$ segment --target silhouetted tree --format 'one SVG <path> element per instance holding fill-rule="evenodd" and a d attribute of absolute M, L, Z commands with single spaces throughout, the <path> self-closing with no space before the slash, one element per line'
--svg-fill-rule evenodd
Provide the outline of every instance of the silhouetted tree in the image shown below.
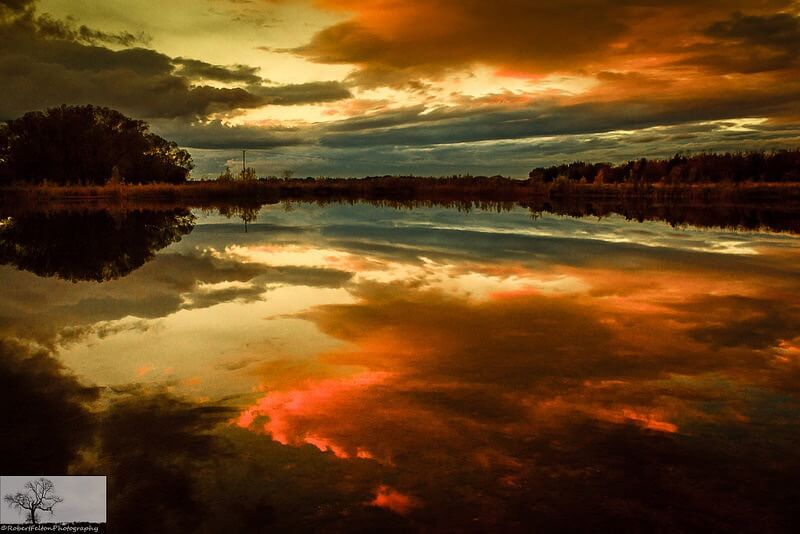
<path fill-rule="evenodd" d="M 27 515 L 26 520 L 32 524 L 37 524 L 37 512 L 41 510 L 53 513 L 53 508 L 64 499 L 54 493 L 54 483 L 45 477 L 38 480 L 27 482 L 23 488 L 25 491 L 5 495 L 4 500 L 11 509 L 15 509 L 19 511 L 25 510 Z"/>
<path fill-rule="evenodd" d="M 31 112 L 0 126 L 0 183 L 18 181 L 30 183 L 81 184 L 105 184 L 111 177 L 117 167 L 117 176 L 129 183 L 167 182 L 172 183 L 184 182 L 193 166 L 190 154 L 173 143 L 151 133 L 146 122 L 127 117 L 117 111 L 102 107 L 87 106 L 63 106 L 40 112 Z"/>

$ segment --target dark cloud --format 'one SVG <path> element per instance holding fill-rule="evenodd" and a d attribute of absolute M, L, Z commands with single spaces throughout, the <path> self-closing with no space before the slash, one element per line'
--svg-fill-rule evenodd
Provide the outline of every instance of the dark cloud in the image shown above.
<path fill-rule="evenodd" d="M 497 142 L 473 142 L 409 146 L 388 144 L 372 145 L 368 139 L 369 128 L 364 128 L 364 143 L 347 146 L 288 146 L 273 150 L 274 139 L 255 129 L 240 127 L 214 135 L 201 135 L 202 127 L 192 134 L 193 146 L 210 146 L 221 150 L 192 150 L 196 165 L 193 175 L 216 177 L 229 160 L 237 157 L 236 149 L 242 146 L 254 150 L 248 151 L 248 161 L 260 175 L 274 174 L 278 169 L 293 168 L 298 176 L 356 176 L 392 174 L 421 174 L 437 176 L 458 174 L 489 175 L 500 174 L 524 178 L 534 166 L 579 160 L 623 162 L 641 157 L 656 158 L 670 157 L 677 152 L 771 150 L 798 146 L 800 127 L 793 123 L 762 125 L 751 124 L 735 133 L 722 122 L 702 122 L 659 126 L 621 133 L 583 133 L 501 140 Z M 321 134 L 335 140 L 339 126 L 352 140 L 356 137 L 348 121 L 311 129 L 296 129 L 292 135 L 296 145 L 312 145 Z M 386 112 L 371 117 L 376 122 L 393 122 L 402 125 L 404 114 Z M 633 142 L 641 138 L 650 138 L 657 133 L 667 138 L 645 142 Z M 223 135 L 232 135 L 234 142 L 223 142 Z M 187 139 L 189 134 L 175 133 L 176 138 Z M 260 146 L 259 139 L 267 138 Z M 170 136 L 157 128 L 160 134 Z M 410 125 L 414 119 L 407 117 Z"/>
<path fill-rule="evenodd" d="M 780 13 L 766 16 L 746 15 L 737 12 L 726 19 L 717 21 L 705 28 L 703 34 L 707 41 L 688 46 L 685 50 L 689 55 L 673 63 L 679 66 L 695 66 L 716 74 L 736 73 L 752 75 L 777 71 L 791 71 L 795 77 L 800 51 L 800 17 L 787 13 Z"/>
<path fill-rule="evenodd" d="M 13 11 L 23 11 L 28 8 L 32 7 L 35 4 L 36 0 L 0 0 L 0 8 L 4 8 Z"/>
<path fill-rule="evenodd" d="M 256 68 L 245 65 L 222 66 L 186 57 L 173 58 L 150 49 L 128 47 L 147 41 L 145 37 L 124 32 L 112 34 L 82 26 L 76 28 L 69 23 L 45 15 L 37 17 L 31 9 L 0 21 L 0 38 L 5 40 L 7 49 L 0 55 L 0 75 L 4 77 L 7 97 L 0 105 L 0 117 L 12 118 L 30 110 L 60 105 L 89 103 L 116 108 L 140 118 L 181 118 L 181 128 L 196 130 L 185 119 L 202 118 L 217 112 L 234 112 L 267 104 L 294 105 L 340 100 L 351 96 L 349 90 L 338 82 L 318 82 L 284 85 L 265 85 Z M 202 84 L 203 80 L 245 85 L 243 87 L 214 87 Z M 226 146 L 238 142 L 236 135 L 216 140 L 216 144 Z M 224 128 L 218 122 L 213 139 L 220 133 L 234 134 L 236 128 Z M 257 146 L 270 146 L 270 132 L 264 132 Z M 191 137 L 178 141 L 191 147 L 197 141 Z M 120 51 L 99 45 L 104 43 L 124 46 Z M 288 141 L 272 141 L 273 145 L 285 145 Z M 215 144 L 210 135 L 206 146 Z"/>
<path fill-rule="evenodd" d="M 427 109 L 425 105 L 416 105 L 414 106 L 377 112 L 369 115 L 350 118 L 335 122 L 326 126 L 326 130 L 334 132 L 345 132 L 357 130 L 362 130 L 384 128 L 407 125 L 421 118 L 423 114 Z"/>
<path fill-rule="evenodd" d="M 74 343 L 78 343 L 90 335 L 94 335 L 101 339 L 121 333 L 126 332 L 146 332 L 154 328 L 157 324 L 144 320 L 139 320 L 120 324 L 110 324 L 108 323 L 68 327 L 61 330 L 58 334 L 56 344 L 62 347 L 68 346 Z"/>
<path fill-rule="evenodd" d="M 267 149 L 278 147 L 286 147 L 311 143 L 313 139 L 308 132 L 297 127 L 285 126 L 266 126 L 228 125 L 219 120 L 187 123 L 183 120 L 166 120 L 160 119 L 152 122 L 153 131 L 164 137 L 174 140 L 181 146 L 204 149 Z M 219 166 L 213 170 L 215 177 L 223 170 L 224 166 Z"/>
<path fill-rule="evenodd" d="M 146 41 L 146 37 L 125 32 L 112 34 L 82 26 L 76 28 L 69 23 L 46 15 L 36 16 L 32 8 L 0 20 L 0 39 L 4 39 L 6 48 L 0 56 L 0 75 L 4 80 L 7 97 L 0 105 L 0 117 L 12 118 L 30 110 L 60 105 L 89 103 L 116 108 L 140 118 L 189 118 L 204 117 L 217 112 L 230 112 L 269 104 L 288 105 L 330 101 L 350 97 L 349 91 L 337 82 L 319 82 L 281 86 L 265 86 L 257 68 L 244 65 L 222 66 L 190 58 L 172 58 L 164 54 L 144 48 L 126 48 Z M 214 87 L 202 84 L 202 79 L 243 85 L 247 87 Z M 127 47 L 116 51 L 99 45 L 104 43 Z"/>
<path fill-rule="evenodd" d="M 487 302 L 476 303 L 444 295 L 436 291 L 414 291 L 403 285 L 396 286 L 362 286 L 362 304 L 324 306 L 306 314 L 326 333 L 359 346 L 378 346 L 382 348 L 367 351 L 358 349 L 340 351 L 325 361 L 348 365 L 367 365 L 372 371 L 389 371 L 404 376 L 408 373 L 423 381 L 442 384 L 456 383 L 465 388 L 492 385 L 509 391 L 547 389 L 559 383 L 565 396 L 569 387 L 580 387 L 588 380 L 642 380 L 666 377 L 670 372 L 692 374 L 723 365 L 723 360 L 695 361 L 695 350 L 665 353 L 660 342 L 631 352 L 633 340 L 621 338 L 619 330 L 601 321 L 602 312 L 589 306 L 574 307 L 574 296 L 553 296 L 531 291 L 498 295 Z M 416 356 L 406 353 L 406 346 L 428 347 Z M 756 355 L 750 363 L 756 368 L 762 365 L 762 359 Z M 402 364 L 392 360 L 398 352 L 405 355 Z M 639 354 L 638 360 L 627 357 L 631 353 Z M 369 365 L 361 359 L 369 353 Z M 464 333 L 455 336 L 453 328 Z M 616 314 L 606 310 L 606 316 Z"/>
<path fill-rule="evenodd" d="M 5 39 L 7 48 L 0 56 L 0 74 L 3 78 L 8 97 L 0 105 L 0 117 L 12 118 L 27 111 L 65 104 L 81 104 L 88 103 L 112 107 L 141 118 L 202 116 L 217 111 L 226 111 L 262 105 L 262 99 L 240 88 L 220 88 L 192 85 L 187 78 L 174 75 L 170 57 L 151 50 L 136 48 L 116 51 L 103 47 L 84 44 L 70 39 L 42 37 L 30 27 L 16 21 L 0 26 L 0 38 Z"/>
<path fill-rule="evenodd" d="M 280 266 L 267 269 L 265 274 L 258 278 L 266 283 L 279 283 L 299 286 L 322 287 L 330 287 L 335 288 L 340 287 L 347 283 L 353 277 L 354 273 L 335 269 L 295 266 Z"/>
<path fill-rule="evenodd" d="M 800 93 L 794 84 L 788 84 L 770 95 L 765 95 L 759 91 L 739 91 L 715 97 L 695 96 L 656 99 L 646 98 L 607 102 L 589 102 L 573 104 L 560 104 L 556 102 L 541 102 L 520 106 L 494 106 L 477 108 L 442 108 L 427 112 L 418 107 L 378 114 L 369 117 L 344 120 L 324 128 L 320 143 L 332 147 L 360 147 L 372 145 L 396 145 L 415 146 L 561 135 L 601 133 L 616 130 L 636 130 L 650 127 L 737 117 L 760 116 L 784 113 L 800 104 Z"/>
<path fill-rule="evenodd" d="M 116 33 L 110 33 L 97 30 L 81 25 L 78 30 L 79 40 L 93 44 L 99 42 L 104 42 L 119 45 L 125 47 L 133 46 L 135 44 L 142 44 L 146 45 L 150 43 L 152 38 L 144 33 L 134 34 L 125 31 Z"/>
<path fill-rule="evenodd" d="M 319 125 L 292 128 L 229 126 L 218 123 L 196 124 L 186 127 L 178 124 L 156 123 L 154 127 L 159 134 L 174 138 L 189 146 L 206 149 L 265 149 L 249 153 L 248 160 L 261 175 L 275 173 L 275 169 L 292 168 L 300 175 L 358 176 L 390 173 L 475 174 L 525 176 L 533 166 L 560 161 L 588 160 L 623 161 L 639 157 L 666 157 L 680 151 L 771 149 L 797 146 L 797 126 L 791 123 L 738 128 L 720 121 L 720 117 L 733 118 L 790 112 L 800 101 L 794 87 L 788 87 L 767 98 L 757 92 L 731 92 L 717 99 L 686 97 L 569 104 L 552 101 L 536 101 L 523 105 L 460 106 L 428 110 L 421 105 L 370 114 Z M 233 153 L 219 152 L 219 159 L 199 163 L 195 173 L 217 176 Z M 210 157 L 211 152 L 195 152 Z"/>
<path fill-rule="evenodd" d="M 194 59 L 178 57 L 172 60 L 173 64 L 178 66 L 177 74 L 192 79 L 203 79 L 214 80 L 229 83 L 233 83 L 238 82 L 250 84 L 259 84 L 262 80 L 258 73 L 260 69 L 256 67 L 252 67 L 245 65 L 221 66 Z"/>
<path fill-rule="evenodd" d="M 737 11 L 730 19 L 714 23 L 705 29 L 705 34 L 710 37 L 726 41 L 731 41 L 754 46 L 761 46 L 773 49 L 788 54 L 800 55 L 800 17 L 789 13 L 779 13 L 767 16 L 749 16 Z"/>
<path fill-rule="evenodd" d="M 774 12 L 791 4 L 788 0 L 779 0 L 754 3 L 741 0 L 691 2 L 651 0 L 612 2 L 605 0 L 579 0 L 553 3 L 524 0 L 504 0 L 490 4 L 478 0 L 431 2 L 396 2 L 333 0 L 323 0 L 317 3 L 322 7 L 351 14 L 349 19 L 319 31 L 306 45 L 292 51 L 317 62 L 355 64 L 360 68 L 353 76 L 354 82 L 369 85 L 377 83 L 402 84 L 401 72 L 406 80 L 440 75 L 449 70 L 484 64 L 515 72 L 542 74 L 550 72 L 578 71 L 596 65 L 613 63 L 617 58 L 668 53 L 674 47 L 696 35 L 687 20 L 712 22 L 738 9 L 749 9 L 758 14 Z M 651 37 L 655 33 L 660 36 L 658 42 Z"/>
<path fill-rule="evenodd" d="M 248 358 L 244 358 L 231 362 L 225 362 L 215 365 L 216 370 L 232 371 L 236 371 L 244 368 L 252 364 L 260 361 L 259 358 L 253 357 Z"/>
<path fill-rule="evenodd" d="M 210 404 L 200 405 L 163 393 L 143 391 L 117 398 L 100 418 L 98 433 L 100 465 L 91 467 L 109 473 L 109 522 L 117 524 L 120 532 L 160 531 L 167 532 L 187 528 L 196 532 L 210 509 L 198 487 L 199 471 L 212 463 L 213 459 L 225 453 L 224 443 L 212 432 L 233 414 L 230 408 Z M 154 454 L 153 443 L 158 443 L 158 453 Z"/>
<path fill-rule="evenodd" d="M 42 37 L 68 40 L 90 44 L 104 43 L 128 47 L 138 44 L 147 45 L 153 39 L 142 32 L 135 34 L 125 31 L 114 33 L 105 32 L 82 25 L 77 28 L 69 22 L 53 18 L 48 13 L 35 18 L 31 18 L 30 22 L 35 27 L 37 34 Z"/>
<path fill-rule="evenodd" d="M 268 103 L 275 105 L 296 105 L 336 101 L 352 97 L 351 92 L 342 83 L 335 81 L 324 81 L 322 82 L 313 82 L 280 86 L 272 86 L 250 87 L 251 92 L 265 98 Z"/>
<path fill-rule="evenodd" d="M 6 335 L 24 337 L 51 348 L 77 343 L 90 335 L 105 337 L 127 331 L 146 331 L 157 326 L 155 320 L 183 309 L 204 308 L 235 300 L 250 301 L 259 299 L 271 284 L 289 284 L 316 287 L 341 287 L 351 279 L 352 273 L 334 269 L 296 266 L 269 266 L 216 257 L 210 251 L 200 252 L 190 247 L 186 250 L 155 254 L 154 243 L 174 242 L 175 228 L 158 226 L 165 219 L 142 212 L 114 215 L 101 211 L 93 214 L 77 213 L 28 216 L 26 241 L 0 241 L 9 250 L 15 250 L 14 262 L 41 275 L 57 274 L 59 278 L 74 281 L 69 283 L 54 279 L 29 278 L 34 275 L 9 269 L 2 274 L 11 287 L 0 300 L 0 332 Z M 54 249 L 53 239 L 58 239 L 58 228 L 78 236 L 93 247 L 91 253 L 84 251 L 71 240 L 63 240 L 63 249 Z M 273 239 L 298 236 L 293 230 L 265 226 L 261 233 L 257 224 L 248 235 L 268 235 Z M 137 230 L 133 232 L 139 239 L 128 236 L 130 227 L 138 228 L 145 222 L 149 223 L 147 231 Z M 84 280 L 92 280 L 101 275 L 112 281 L 101 286 Z M 39 255 L 43 250 L 51 261 L 46 263 Z M 75 229 L 91 227 L 95 234 Z M 139 243 L 144 235 L 146 243 Z M 139 318 L 118 322 L 126 318 Z"/>
<path fill-rule="evenodd" d="M 197 403 L 166 393 L 164 388 L 124 387 L 114 390 L 85 386 L 67 372 L 52 355 L 41 351 L 32 351 L 17 343 L 2 338 L 0 342 L 0 382 L 7 411 L 0 424 L 4 436 L 11 438 L 0 441 L 3 471 L 5 475 L 58 474 L 102 474 L 108 476 L 108 518 L 119 532 L 166 532 L 188 528 L 194 532 L 218 532 L 221 524 L 252 532 L 272 521 L 270 504 L 252 484 L 244 491 L 236 490 L 236 477 L 226 478 L 244 455 L 242 450 L 234 458 L 229 442 L 217 432 L 236 412 L 224 404 Z M 153 450 L 153 442 L 159 442 L 158 452 Z M 205 521 L 214 521 L 214 526 L 203 525 Z"/>
<path fill-rule="evenodd" d="M 800 308 L 777 299 L 744 297 L 740 296 L 716 296 L 710 295 L 678 307 L 689 314 L 693 310 L 703 310 L 692 318 L 693 325 L 689 331 L 691 338 L 711 345 L 716 348 L 727 347 L 746 347 L 756 349 L 765 349 L 793 339 L 800 330 Z"/>
<path fill-rule="evenodd" d="M 208 290 L 195 293 L 191 296 L 189 301 L 183 306 L 186 308 L 201 308 L 213 306 L 217 304 L 237 301 L 244 302 L 256 301 L 265 291 L 264 287 L 256 286 L 248 286 L 246 287 L 234 287 Z"/>
<path fill-rule="evenodd" d="M 198 309 L 236 300 L 247 302 L 262 298 L 269 284 L 287 284 L 317 287 L 340 287 L 350 280 L 352 273 L 330 269 L 288 266 L 276 267 L 245 263 L 198 254 L 162 254 L 135 276 L 105 289 L 102 297 L 87 293 L 75 303 L 54 306 L 50 312 L 56 318 L 70 318 L 73 324 L 88 325 L 99 322 L 118 320 L 130 316 L 148 319 L 158 319 L 182 309 Z M 145 330 L 153 325 L 145 322 L 114 325 L 96 325 L 87 329 L 60 331 L 59 341 L 74 341 L 76 333 L 106 335 L 127 330 Z M 228 287 L 225 282 L 239 282 Z"/>
<path fill-rule="evenodd" d="M 614 17 L 620 11 L 607 4 L 603 9 L 593 9 L 584 2 L 578 7 L 574 1 L 554 6 L 540 2 L 508 0 L 490 5 L 480 1 L 458 2 L 450 0 L 433 4 L 418 1 L 402 7 L 397 4 L 386 6 L 376 2 L 354 3 L 331 1 L 321 3 L 325 7 L 355 9 L 355 17 L 318 32 L 307 45 L 294 49 L 294 52 L 323 63 L 350 63 L 362 65 L 365 76 L 370 77 L 370 69 L 399 69 L 408 72 L 434 72 L 478 62 L 529 65 L 548 70 L 566 62 L 579 62 L 609 46 L 627 27 Z M 593 38 L 589 39 L 562 39 L 564 33 L 578 27 Z"/>
<path fill-rule="evenodd" d="M 54 304 L 49 314 L 54 319 L 59 341 L 74 342 L 77 336 L 93 333 L 109 335 L 118 330 L 146 330 L 151 324 L 145 322 L 104 325 L 99 323 L 118 320 L 130 316 L 146 319 L 158 319 L 181 309 L 192 309 L 208 307 L 235 299 L 252 300 L 265 291 L 264 286 L 253 281 L 267 270 L 264 266 L 217 259 L 207 254 L 182 254 L 173 253 L 159 255 L 131 277 L 104 286 L 103 291 L 92 291 L 88 288 L 69 299 L 65 299 L 59 304 Z M 240 282 L 236 286 L 215 288 L 213 284 L 220 284 L 225 282 Z M 69 329 L 73 325 L 95 325 L 78 329 Z M 48 337 L 40 337 L 40 342 L 46 342 Z M 68 326 L 66 331 L 60 329 L 59 325 Z M 199 284 L 205 284 L 207 289 L 199 288 Z"/>
<path fill-rule="evenodd" d="M 0 453 L 4 474 L 29 475 L 33 473 L 65 474 L 71 464 L 78 456 L 80 449 L 90 445 L 95 422 L 89 406 L 99 397 L 99 390 L 82 384 L 63 367 L 55 358 L 43 351 L 34 351 L 13 340 L 0 339 L 0 389 L 3 393 L 4 414 L 1 420 L 2 434 L 9 438 L 0 440 Z"/>

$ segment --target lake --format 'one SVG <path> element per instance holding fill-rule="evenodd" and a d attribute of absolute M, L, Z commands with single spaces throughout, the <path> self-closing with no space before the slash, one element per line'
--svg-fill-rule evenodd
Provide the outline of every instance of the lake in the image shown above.
<path fill-rule="evenodd" d="M 4 400 L 3 474 L 108 474 L 108 522 L 112 532 L 407 531 L 789 531 L 798 519 L 800 460 L 800 236 L 772 225 L 742 229 L 714 227 L 714 213 L 703 211 L 709 226 L 673 226 L 661 219 L 635 221 L 616 214 L 570 217 L 511 205 L 465 210 L 432 205 L 409 208 L 355 203 L 320 205 L 287 202 L 254 209 L 190 210 L 73 209 L 18 212 L 0 219 L 0 386 Z"/>

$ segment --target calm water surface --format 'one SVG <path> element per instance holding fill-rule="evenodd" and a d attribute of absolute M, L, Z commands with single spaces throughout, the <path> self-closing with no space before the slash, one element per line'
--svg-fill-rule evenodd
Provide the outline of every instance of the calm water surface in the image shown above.
<path fill-rule="evenodd" d="M 109 474 L 109 524 L 114 532 L 407 531 L 546 531 L 550 530 L 789 531 L 798 516 L 800 351 L 800 236 L 788 234 L 671 227 L 663 222 L 630 222 L 619 216 L 596 218 L 531 217 L 527 210 L 462 212 L 440 208 L 401 210 L 364 205 L 318 205 L 266 206 L 246 228 L 239 218 L 188 210 L 161 212 L 80 211 L 21 214 L 0 221 L 0 387 L 4 399 L 3 474 Z"/>

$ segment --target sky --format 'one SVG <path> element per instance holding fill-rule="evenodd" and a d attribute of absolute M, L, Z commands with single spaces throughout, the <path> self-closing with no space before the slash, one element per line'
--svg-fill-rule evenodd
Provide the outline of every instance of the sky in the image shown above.
<path fill-rule="evenodd" d="M 522 177 L 534 166 L 578 160 L 607 161 L 668 156 L 678 151 L 775 149 L 800 146 L 800 2 L 789 0 L 567 0 L 557 3 L 534 0 L 356 0 L 106 0 L 0 0 L 0 74 L 5 83 L 0 120 L 63 103 L 105 105 L 151 123 L 153 131 L 191 150 L 199 179 L 239 164 L 243 148 L 258 175 L 276 175 L 287 169 L 299 176 L 353 176 L 392 174 L 501 174 Z"/>
<path fill-rule="evenodd" d="M 63 498 L 63 502 L 56 504 L 53 509 L 53 514 L 39 511 L 36 519 L 41 522 L 106 522 L 106 476 L 45 476 L 54 484 L 55 494 Z M 2 476 L 0 480 L 0 493 L 4 495 L 24 491 L 25 484 L 41 476 Z M 11 511 L 4 502 L 2 508 L 2 523 L 25 523 L 25 513 L 19 513 Z"/>

